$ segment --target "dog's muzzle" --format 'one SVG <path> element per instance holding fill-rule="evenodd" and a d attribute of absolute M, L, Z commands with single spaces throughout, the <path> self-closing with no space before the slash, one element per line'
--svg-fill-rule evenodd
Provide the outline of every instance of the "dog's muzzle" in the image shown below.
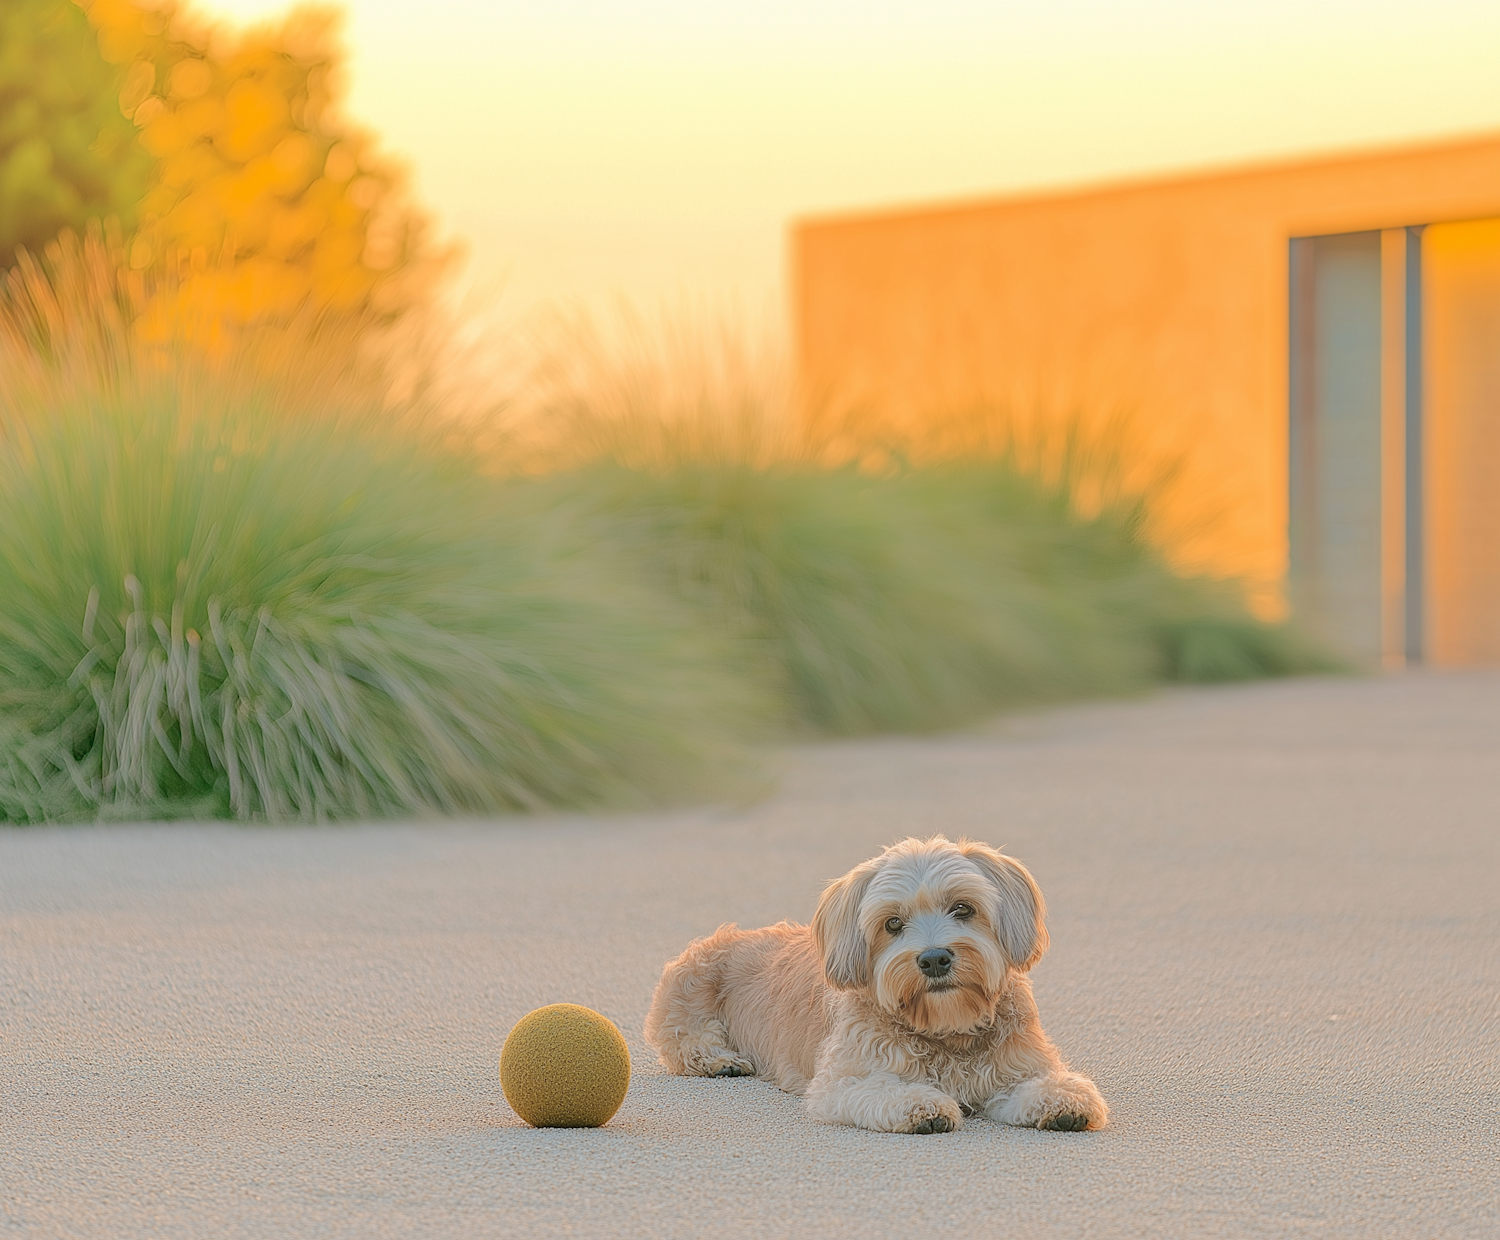
<path fill-rule="evenodd" d="M 922 974 L 929 980 L 935 980 L 947 977 L 953 967 L 954 955 L 949 949 L 936 948 L 923 951 L 917 958 L 917 965 Z"/>

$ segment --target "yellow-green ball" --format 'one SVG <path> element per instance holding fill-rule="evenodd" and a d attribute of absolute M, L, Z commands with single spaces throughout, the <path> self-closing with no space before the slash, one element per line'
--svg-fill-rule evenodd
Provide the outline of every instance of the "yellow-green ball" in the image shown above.
<path fill-rule="evenodd" d="M 523 1017 L 509 1033 L 501 1051 L 499 1066 L 501 1083 L 507 1101 L 520 1117 L 535 1127 L 597 1127 L 607 1122 L 618 1110 L 625 1097 L 630 1081 L 630 1059 L 626 1043 L 616 1026 L 604 1016 L 580 1005 L 561 1003 L 540 1008 Z"/>

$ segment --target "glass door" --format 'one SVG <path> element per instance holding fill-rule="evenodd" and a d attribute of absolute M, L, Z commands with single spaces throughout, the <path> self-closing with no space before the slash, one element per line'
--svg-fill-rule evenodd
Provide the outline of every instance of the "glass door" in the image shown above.
<path fill-rule="evenodd" d="M 1383 360 L 1382 233 L 1376 231 L 1294 239 L 1291 244 L 1290 539 L 1292 604 L 1296 615 L 1347 654 L 1366 662 L 1380 662 L 1384 654 L 1382 394 Z"/>

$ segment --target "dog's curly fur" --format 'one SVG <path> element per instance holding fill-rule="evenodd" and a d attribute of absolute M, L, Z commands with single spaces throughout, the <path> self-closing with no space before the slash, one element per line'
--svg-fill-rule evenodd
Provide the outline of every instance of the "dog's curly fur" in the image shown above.
<path fill-rule="evenodd" d="M 786 922 L 751 932 L 726 924 L 667 964 L 653 998 L 644 1033 L 666 1067 L 676 1074 L 714 1076 L 758 1075 L 805 1099 L 814 1118 L 886 1132 L 923 1133 L 955 1130 L 967 1114 L 981 1114 L 1008 1124 L 1074 1131 L 1103 1127 L 1109 1110 L 1092 1081 L 1069 1071 L 1040 1025 L 1027 972 L 1048 947 L 1043 897 L 1022 863 L 982 843 L 938 837 L 901 841 L 827 886 L 810 927 Z M 929 952 L 927 973 L 917 962 Z"/>

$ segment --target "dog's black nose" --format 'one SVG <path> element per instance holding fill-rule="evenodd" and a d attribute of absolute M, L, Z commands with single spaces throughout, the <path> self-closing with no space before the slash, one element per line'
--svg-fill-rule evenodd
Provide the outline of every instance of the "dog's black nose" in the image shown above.
<path fill-rule="evenodd" d="M 949 950 L 935 948 L 922 952 L 917 959 L 917 965 L 924 975 L 930 978 L 943 978 L 950 972 L 953 961 L 953 955 Z"/>

